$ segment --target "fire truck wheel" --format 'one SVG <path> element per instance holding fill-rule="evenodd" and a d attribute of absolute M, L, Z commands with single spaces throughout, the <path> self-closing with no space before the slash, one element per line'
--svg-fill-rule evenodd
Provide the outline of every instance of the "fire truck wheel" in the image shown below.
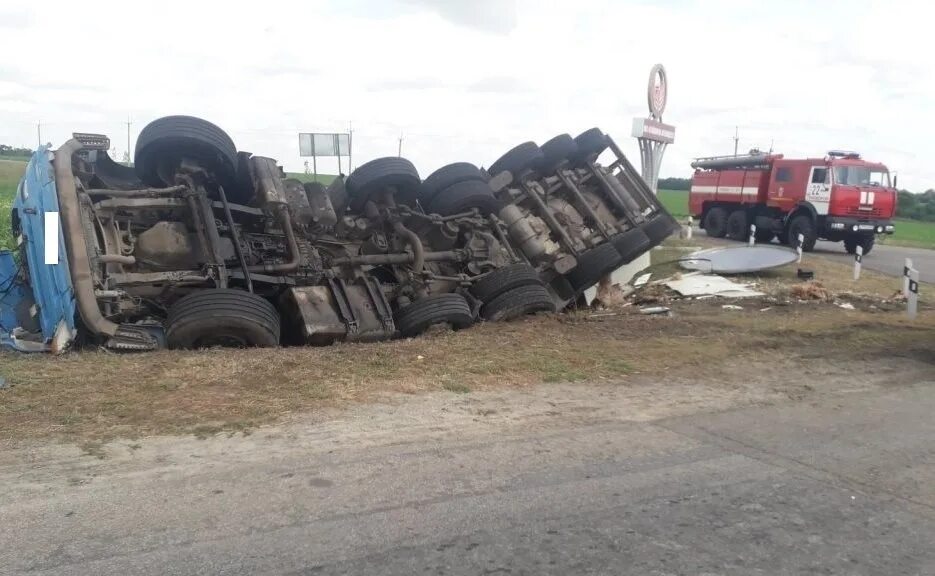
<path fill-rule="evenodd" d="M 542 284 L 536 269 L 526 263 L 518 263 L 494 270 L 481 278 L 471 286 L 470 291 L 478 300 L 486 303 L 506 292 L 522 286 Z"/>
<path fill-rule="evenodd" d="M 422 205 L 426 206 L 438 193 L 453 185 L 466 181 L 485 181 L 485 178 L 480 170 L 473 164 L 465 162 L 458 162 L 443 166 L 428 176 L 422 183 L 419 195 L 419 199 Z"/>
<path fill-rule="evenodd" d="M 456 330 L 469 327 L 474 320 L 470 306 L 462 295 L 451 293 L 431 295 L 412 303 L 398 311 L 395 316 L 396 327 L 403 337 L 411 337 L 419 335 L 434 325 L 447 324 Z"/>
<path fill-rule="evenodd" d="M 727 220 L 727 230 L 726 234 L 729 239 L 742 241 L 747 239 L 748 228 L 746 211 L 741 210 L 734 210 L 729 216 Z"/>
<path fill-rule="evenodd" d="M 726 224 L 728 215 L 726 209 L 719 207 L 715 207 L 710 209 L 704 218 L 702 226 L 705 230 L 707 235 L 716 238 L 723 238 L 727 232 L 727 228 Z"/>
<path fill-rule="evenodd" d="M 438 193 L 432 201 L 425 207 L 427 212 L 447 216 L 470 211 L 476 207 L 484 216 L 496 212 L 500 209 L 500 205 L 488 183 L 483 181 L 467 180 L 450 186 Z"/>
<path fill-rule="evenodd" d="M 787 244 L 792 247 L 796 246 L 797 241 L 799 234 L 803 235 L 804 240 L 802 246 L 804 252 L 812 252 L 818 239 L 816 228 L 811 216 L 803 214 L 794 217 L 789 225 L 787 236 Z"/>
<path fill-rule="evenodd" d="M 276 309 L 264 298 L 242 290 L 228 289 L 211 289 L 197 291 L 179 300 L 170 308 L 166 326 L 166 338 L 170 348 L 183 349 L 215 347 L 276 347 L 280 342 L 280 317 Z"/>
<path fill-rule="evenodd" d="M 556 136 L 543 144 L 541 147 L 544 157 L 541 167 L 540 172 L 544 174 L 551 174 L 561 165 L 578 154 L 578 145 L 568 133 Z"/>
<path fill-rule="evenodd" d="M 398 157 L 384 157 L 370 161 L 360 166 L 351 173 L 346 181 L 346 188 L 350 201 L 350 206 L 353 210 L 360 211 L 366 202 L 388 189 L 394 189 L 394 200 L 401 204 L 413 205 L 421 185 L 421 180 L 417 171 L 413 164 L 407 159 Z"/>
<path fill-rule="evenodd" d="M 555 304 L 544 286 L 535 284 L 518 287 L 503 293 L 484 306 L 480 314 L 488 321 L 507 321 L 527 315 L 542 312 L 555 312 Z"/>
<path fill-rule="evenodd" d="M 757 243 L 762 244 L 766 244 L 771 242 L 777 236 L 773 231 L 767 228 L 762 228 L 758 227 L 755 233 L 755 239 Z"/>
<path fill-rule="evenodd" d="M 599 128 L 595 127 L 584 131 L 575 138 L 579 151 L 577 158 L 578 161 L 586 161 L 590 156 L 599 154 L 607 148 L 608 144 L 608 137 Z"/>
<path fill-rule="evenodd" d="M 844 243 L 845 249 L 848 254 L 856 254 L 858 245 L 862 247 L 864 255 L 868 254 L 872 249 L 875 243 L 875 236 L 871 234 L 867 235 L 852 235 L 845 238 Z"/>
<path fill-rule="evenodd" d="M 504 171 L 509 171 L 515 180 L 532 169 L 536 168 L 543 162 L 543 153 L 539 146 L 530 141 L 518 145 L 506 153 L 492 164 L 488 170 L 491 176 L 496 176 Z"/>

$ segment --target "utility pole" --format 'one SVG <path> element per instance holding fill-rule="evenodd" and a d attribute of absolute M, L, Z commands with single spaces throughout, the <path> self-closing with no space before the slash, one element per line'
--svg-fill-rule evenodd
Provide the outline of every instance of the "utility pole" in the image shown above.
<path fill-rule="evenodd" d="M 127 127 L 127 164 L 128 166 L 132 164 L 132 160 L 130 144 L 131 139 L 130 134 L 131 121 L 129 115 L 126 123 Z"/>
<path fill-rule="evenodd" d="M 401 151 L 403 139 L 403 135 L 401 131 L 398 141 L 398 157 L 401 157 Z"/>
<path fill-rule="evenodd" d="M 348 128 L 348 171 L 349 173 L 353 171 L 352 160 L 353 138 L 353 134 L 352 121 L 349 121 Z"/>
<path fill-rule="evenodd" d="M 739 130 L 737 126 L 735 126 L 734 147 L 734 154 L 735 158 L 738 154 L 739 136 Z"/>
<path fill-rule="evenodd" d="M 42 146 L 41 127 L 41 121 L 37 121 L 37 134 L 38 146 Z"/>

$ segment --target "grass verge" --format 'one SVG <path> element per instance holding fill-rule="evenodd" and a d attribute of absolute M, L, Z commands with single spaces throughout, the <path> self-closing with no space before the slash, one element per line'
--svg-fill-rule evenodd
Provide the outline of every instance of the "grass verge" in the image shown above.
<path fill-rule="evenodd" d="M 825 302 L 784 306 L 760 313 L 757 305 L 746 305 L 743 312 L 724 313 L 718 301 L 673 303 L 675 318 L 650 317 L 628 312 L 590 317 L 588 313 L 543 316 L 505 324 L 483 324 L 469 330 L 436 334 L 416 339 L 370 344 L 345 344 L 328 347 L 249 350 L 168 351 L 128 355 L 90 351 L 58 357 L 17 355 L 0 351 L 0 370 L 12 386 L 0 392 L 0 428 L 3 440 L 12 442 L 40 438 L 85 442 L 168 433 L 203 436 L 222 431 L 242 431 L 298 413 L 373 399 L 387 392 L 412 394 L 428 391 L 446 391 L 459 394 L 502 386 L 522 387 L 551 382 L 602 381 L 625 385 L 633 372 L 661 381 L 678 374 L 699 378 L 718 374 L 721 368 L 769 353 L 790 360 L 803 353 L 816 357 L 865 358 L 872 354 L 891 355 L 894 350 L 935 350 L 935 313 L 926 309 L 915 323 L 906 322 L 902 314 L 879 311 L 845 311 Z"/>

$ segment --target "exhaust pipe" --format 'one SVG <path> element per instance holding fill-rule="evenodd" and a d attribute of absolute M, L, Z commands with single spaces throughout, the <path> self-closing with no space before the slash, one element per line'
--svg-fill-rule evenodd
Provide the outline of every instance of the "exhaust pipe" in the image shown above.
<path fill-rule="evenodd" d="M 53 166 L 62 225 L 65 237 L 70 273 L 78 309 L 83 322 L 92 333 L 99 335 L 113 336 L 117 333 L 118 325 L 103 317 L 95 296 L 88 248 L 83 234 L 75 178 L 72 169 L 72 155 L 84 147 L 77 139 L 71 139 L 66 142 L 54 153 Z"/>

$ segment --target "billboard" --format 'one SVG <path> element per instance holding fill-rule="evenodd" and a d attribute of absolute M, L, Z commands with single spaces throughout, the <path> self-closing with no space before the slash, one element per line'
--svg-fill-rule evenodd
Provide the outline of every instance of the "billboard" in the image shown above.
<path fill-rule="evenodd" d="M 350 156 L 350 136 L 346 133 L 299 133 L 299 138 L 300 156 L 305 157 L 321 157 Z"/>

